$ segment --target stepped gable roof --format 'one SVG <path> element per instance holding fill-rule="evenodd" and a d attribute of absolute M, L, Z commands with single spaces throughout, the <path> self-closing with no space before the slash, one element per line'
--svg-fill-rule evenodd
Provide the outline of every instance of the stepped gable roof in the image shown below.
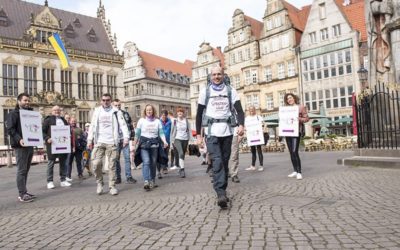
<path fill-rule="evenodd" d="M 246 15 L 244 15 L 244 19 L 249 22 L 251 27 L 251 31 L 252 35 L 256 37 L 256 39 L 258 39 L 260 38 L 263 27 L 263 23 L 262 22 L 255 19 Z"/>
<path fill-rule="evenodd" d="M 184 63 L 178 62 L 170 59 L 153 54 L 143 51 L 139 50 L 139 55 L 143 61 L 143 66 L 146 70 L 146 77 L 157 79 L 159 79 L 157 72 L 158 69 L 162 69 L 165 72 L 179 73 L 180 74 L 191 78 L 192 73 L 192 69 L 194 62 L 186 59 Z"/>
<path fill-rule="evenodd" d="M 283 4 L 288 13 L 289 18 L 295 29 L 299 30 L 300 31 L 304 31 L 305 25 L 306 25 L 310 9 L 311 9 L 311 5 L 304 6 L 301 10 L 300 10 L 292 5 L 286 1 L 282 1 Z"/>
<path fill-rule="evenodd" d="M 218 48 L 213 48 L 213 55 L 214 55 L 220 59 L 220 65 L 223 69 L 225 65 L 224 62 L 224 56 L 223 52 L 222 52 L 220 47 L 216 47 Z"/>
<path fill-rule="evenodd" d="M 339 8 L 342 12 L 349 23 L 353 29 L 358 31 L 359 33 L 360 31 L 360 38 L 361 42 L 366 42 L 367 40 L 366 24 L 365 19 L 365 13 L 364 8 L 365 4 L 363 0 L 352 0 L 350 5 L 344 6 L 343 5 L 343 0 L 335 0 L 336 3 Z"/>
<path fill-rule="evenodd" d="M 62 26 L 61 29 L 64 30 L 71 23 L 80 23 L 74 27 L 74 31 L 76 34 L 73 38 L 65 36 L 62 36 L 66 43 L 65 47 L 87 51 L 98 52 L 106 54 L 116 54 L 109 39 L 105 29 L 100 18 L 92 17 L 76 13 L 49 7 L 50 10 L 57 19 L 61 19 Z M 2 27 L 0 30 L 0 37 L 16 39 L 22 39 L 26 31 L 30 26 L 31 12 L 35 15 L 39 14 L 44 10 L 45 6 L 18 0 L 1 0 L 1 4 L 8 17 L 9 23 L 7 27 Z M 87 34 L 92 27 L 96 34 L 96 42 L 89 41 Z"/>

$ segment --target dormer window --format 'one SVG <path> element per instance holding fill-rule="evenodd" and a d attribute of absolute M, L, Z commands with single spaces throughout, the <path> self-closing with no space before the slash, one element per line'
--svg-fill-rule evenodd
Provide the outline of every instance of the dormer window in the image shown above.
<path fill-rule="evenodd" d="M 88 31 L 87 36 L 90 42 L 96 42 L 97 40 L 97 36 L 93 28 L 92 28 Z"/>
<path fill-rule="evenodd" d="M 75 38 L 75 32 L 73 27 L 70 23 L 65 29 L 64 31 L 66 36 L 66 37 L 71 38 Z"/>
<path fill-rule="evenodd" d="M 0 10 L 0 26 L 7 27 L 8 25 L 8 17 L 6 13 L 3 9 L 2 7 Z"/>
<path fill-rule="evenodd" d="M 75 27 L 80 28 L 82 26 L 79 19 L 77 18 L 76 18 L 73 23 Z"/>
<path fill-rule="evenodd" d="M 49 37 L 52 36 L 52 32 L 41 30 L 36 30 L 36 41 L 38 41 L 38 42 L 47 44 L 49 43 L 48 40 Z"/>

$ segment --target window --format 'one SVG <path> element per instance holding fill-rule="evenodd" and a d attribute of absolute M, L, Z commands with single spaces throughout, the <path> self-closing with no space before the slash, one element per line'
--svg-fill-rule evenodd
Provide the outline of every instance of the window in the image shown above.
<path fill-rule="evenodd" d="M 38 42 L 47 44 L 49 43 L 48 40 L 49 37 L 52 36 L 52 32 L 45 31 L 41 30 L 36 30 L 36 41 L 38 41 Z"/>
<path fill-rule="evenodd" d="M 245 51 L 245 59 L 246 61 L 251 59 L 251 53 L 250 48 L 246 48 Z"/>
<path fill-rule="evenodd" d="M 29 94 L 30 95 L 35 95 L 37 92 L 37 68 L 35 67 L 28 66 L 24 66 L 24 92 Z"/>
<path fill-rule="evenodd" d="M 79 122 L 79 127 L 81 128 L 85 128 L 85 124 L 90 122 L 89 117 L 89 112 L 88 110 L 82 111 L 80 110 L 78 114 Z"/>
<path fill-rule="evenodd" d="M 193 93 L 198 93 L 198 89 L 199 91 L 198 86 L 199 85 L 193 85 L 192 89 L 193 87 Z M 161 88 L 160 95 L 164 96 L 165 94 L 165 86 L 161 86 Z"/>
<path fill-rule="evenodd" d="M 238 51 L 238 60 L 239 62 L 243 61 L 243 55 L 242 51 Z"/>
<path fill-rule="evenodd" d="M 311 105 L 312 103 L 311 108 L 313 110 L 317 110 L 317 102 L 316 95 L 316 91 L 312 91 L 314 92 L 311 92 L 311 100 L 312 102 Z"/>
<path fill-rule="evenodd" d="M 335 53 L 331 53 L 330 56 L 330 65 L 332 66 L 336 64 L 336 60 Z"/>
<path fill-rule="evenodd" d="M 323 55 L 322 59 L 323 57 L 323 67 L 327 67 L 328 65 L 328 55 L 324 54 L 326 55 Z"/>
<path fill-rule="evenodd" d="M 236 60 L 235 55 L 236 54 L 232 53 L 230 55 L 230 64 L 232 65 L 236 63 Z"/>
<path fill-rule="evenodd" d="M 256 109 L 259 108 L 260 104 L 259 106 L 259 98 L 258 94 L 253 94 L 252 99 L 252 104 Z"/>
<path fill-rule="evenodd" d="M 328 33 L 329 35 L 328 30 L 328 28 L 325 28 L 320 30 L 321 37 L 321 41 L 324 41 L 328 39 L 329 38 Z"/>
<path fill-rule="evenodd" d="M 114 75 L 107 75 L 107 92 L 115 99 L 117 96 L 117 91 L 116 80 L 116 76 Z"/>
<path fill-rule="evenodd" d="M 308 71 L 308 62 L 309 61 L 305 60 L 303 62 L 303 69 L 304 71 Z"/>
<path fill-rule="evenodd" d="M 310 72 L 310 79 L 311 81 L 315 80 L 315 72 Z"/>
<path fill-rule="evenodd" d="M 102 91 L 103 86 L 102 79 L 102 74 L 94 73 L 93 74 L 93 96 L 94 100 L 97 100 L 101 98 L 103 90 Z"/>
<path fill-rule="evenodd" d="M 337 54 L 338 62 L 336 63 L 341 64 L 343 63 L 343 56 L 342 51 L 338 51 Z"/>
<path fill-rule="evenodd" d="M 310 99 L 310 93 L 305 93 L 305 105 L 306 105 L 309 110 L 310 108 L 310 102 L 311 104 Z"/>
<path fill-rule="evenodd" d="M 285 67 L 284 63 L 278 63 L 278 79 L 283 79 L 285 76 Z"/>
<path fill-rule="evenodd" d="M 265 67 L 265 81 L 270 82 L 268 81 L 272 81 L 272 70 L 270 66 L 266 66 L 268 67 Z"/>
<path fill-rule="evenodd" d="M 136 105 L 135 108 L 135 115 L 137 118 L 141 116 L 141 110 L 140 105 Z"/>
<path fill-rule="evenodd" d="M 274 19 L 274 22 L 275 28 L 282 26 L 282 20 L 280 16 L 276 16 Z"/>
<path fill-rule="evenodd" d="M 326 12 L 325 3 L 321 3 L 320 5 L 319 3 L 319 15 L 320 19 L 325 19 L 326 17 Z"/>
<path fill-rule="evenodd" d="M 89 90 L 88 77 L 88 73 L 84 72 L 78 72 L 78 95 L 79 99 L 85 99 L 85 100 L 89 99 Z"/>
<path fill-rule="evenodd" d="M 252 81 L 251 77 L 251 73 L 250 70 L 246 70 L 248 71 L 245 71 L 245 81 L 246 85 L 252 84 L 251 83 L 251 79 Z"/>
<path fill-rule="evenodd" d="M 333 89 L 332 90 L 333 104 L 333 108 L 337 108 L 339 107 L 338 98 L 338 92 L 336 88 L 335 88 Z"/>
<path fill-rule="evenodd" d="M 240 42 L 244 41 L 244 33 L 242 32 L 240 32 L 239 36 L 239 40 Z"/>
<path fill-rule="evenodd" d="M 272 39 L 272 51 L 276 51 L 279 50 L 279 37 L 276 37 Z"/>
<path fill-rule="evenodd" d="M 293 60 L 291 61 L 289 61 L 287 65 L 288 69 L 288 77 L 296 76 L 295 75 L 295 65 Z"/>
<path fill-rule="evenodd" d="M 255 84 L 258 82 L 257 71 L 258 70 L 252 70 L 252 83 Z"/>
<path fill-rule="evenodd" d="M 332 68 L 331 69 L 331 77 L 335 77 L 337 75 L 336 72 L 336 68 L 334 67 Z"/>
<path fill-rule="evenodd" d="M 285 91 L 280 91 L 279 94 L 279 106 L 284 106 L 285 105 L 284 98 L 284 97 L 286 93 Z"/>
<path fill-rule="evenodd" d="M 346 66 L 346 73 L 348 74 L 352 73 L 352 66 L 353 65 L 349 64 L 347 65 Z"/>
<path fill-rule="evenodd" d="M 350 50 L 346 50 L 348 51 L 345 51 L 345 61 L 346 63 L 351 62 L 351 54 Z"/>
<path fill-rule="evenodd" d="M 317 79 L 322 79 L 322 72 L 321 71 L 317 71 Z"/>
<path fill-rule="evenodd" d="M 43 85 L 43 91 L 45 92 L 50 91 L 54 92 L 55 87 L 54 76 L 54 69 L 42 69 Z"/>
<path fill-rule="evenodd" d="M 325 90 L 325 96 L 326 104 L 326 108 L 331 108 L 331 94 L 330 90 Z"/>
<path fill-rule="evenodd" d="M 269 52 L 269 47 L 268 42 L 264 42 L 263 45 L 263 54 L 268 54 Z"/>
<path fill-rule="evenodd" d="M 339 66 L 338 69 L 338 75 L 343 75 L 344 73 L 344 67 L 343 66 Z"/>
<path fill-rule="evenodd" d="M 285 48 L 289 47 L 289 34 L 284 34 L 286 35 L 282 35 L 281 38 L 281 48 Z"/>
<path fill-rule="evenodd" d="M 234 78 L 234 85 L 236 89 L 240 88 L 240 75 L 235 75 Z"/>
<path fill-rule="evenodd" d="M 68 98 L 72 98 L 73 97 L 72 92 L 72 71 L 67 71 L 61 70 L 61 94 L 62 92 L 64 96 Z"/>
<path fill-rule="evenodd" d="M 128 90 L 128 86 L 125 85 L 124 88 L 124 96 L 127 97 L 129 95 Z"/>
<path fill-rule="evenodd" d="M 248 109 L 251 105 L 252 107 L 252 95 L 247 95 L 246 98 L 246 106 Z"/>
<path fill-rule="evenodd" d="M 308 73 L 303 73 L 303 77 L 304 81 L 308 81 L 309 80 Z"/>
<path fill-rule="evenodd" d="M 328 78 L 329 76 L 329 69 L 324 69 L 323 73 L 324 71 L 324 78 Z"/>
<path fill-rule="evenodd" d="M 332 25 L 333 32 L 333 36 L 336 37 L 340 36 L 341 35 L 341 31 L 340 24 L 338 24 L 333 26 Z"/>
<path fill-rule="evenodd" d="M 321 67 L 321 62 L 320 57 L 316 57 L 315 60 L 316 58 L 316 69 L 322 68 Z"/>
<path fill-rule="evenodd" d="M 348 86 L 347 89 L 348 101 L 348 105 L 351 106 L 353 105 L 352 101 L 353 87 L 354 86 Z"/>
<path fill-rule="evenodd" d="M 267 20 L 267 31 L 270 30 L 274 29 L 273 28 L 273 23 L 272 19 L 268 19 L 270 20 Z"/>
<path fill-rule="evenodd" d="M 347 96 L 346 95 L 346 89 L 345 87 L 341 87 L 340 90 L 340 105 L 341 107 L 345 107 L 347 106 L 346 103 Z"/>
<path fill-rule="evenodd" d="M 268 94 L 266 96 L 266 107 L 268 110 L 272 110 L 274 108 L 273 95 L 272 93 Z"/>
<path fill-rule="evenodd" d="M 309 61 L 310 70 L 314 70 L 314 58 L 311 58 Z"/>
<path fill-rule="evenodd" d="M 310 43 L 312 43 L 312 44 L 317 42 L 316 39 L 316 32 L 311 32 L 313 33 L 309 33 Z"/>

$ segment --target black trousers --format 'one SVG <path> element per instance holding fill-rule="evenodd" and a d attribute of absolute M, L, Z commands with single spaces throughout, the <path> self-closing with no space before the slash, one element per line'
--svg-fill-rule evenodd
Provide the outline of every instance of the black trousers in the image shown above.
<path fill-rule="evenodd" d="M 255 146 L 251 146 L 252 160 L 252 166 L 255 166 L 256 158 L 256 151 L 257 151 L 259 159 L 260 166 L 263 166 L 263 156 L 262 149 L 261 145 L 257 145 Z"/>
<path fill-rule="evenodd" d="M 289 151 L 294 171 L 298 173 L 301 173 L 301 163 L 299 153 L 299 151 L 300 137 L 286 137 L 286 141 Z"/>

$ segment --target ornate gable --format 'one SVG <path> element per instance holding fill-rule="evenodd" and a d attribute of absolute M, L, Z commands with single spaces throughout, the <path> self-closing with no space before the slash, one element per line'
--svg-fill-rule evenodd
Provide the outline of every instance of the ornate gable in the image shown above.
<path fill-rule="evenodd" d="M 46 5 L 41 13 L 38 14 L 33 20 L 33 25 L 41 27 L 45 27 L 47 28 L 60 30 L 61 28 L 61 24 L 59 20 L 57 18 Z"/>
<path fill-rule="evenodd" d="M 58 67 L 49 60 L 42 64 L 42 67 L 48 69 L 55 69 Z"/>
<path fill-rule="evenodd" d="M 32 57 L 28 58 L 30 59 L 25 60 L 23 64 L 25 65 L 23 66 L 38 67 L 39 65 L 39 63 Z"/>
<path fill-rule="evenodd" d="M 1 62 L 4 64 L 8 64 L 17 65 L 21 63 L 12 56 L 10 56 L 6 58 Z"/>

